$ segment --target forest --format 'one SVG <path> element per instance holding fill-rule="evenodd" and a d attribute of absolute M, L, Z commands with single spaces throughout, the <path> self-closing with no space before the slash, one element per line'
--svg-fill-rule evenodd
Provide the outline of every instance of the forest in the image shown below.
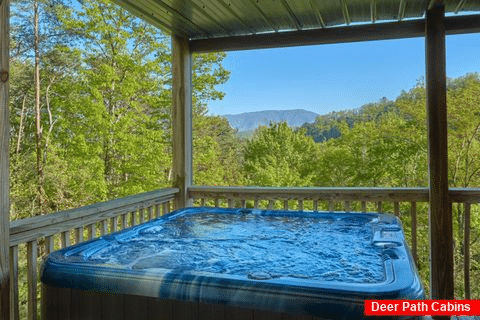
<path fill-rule="evenodd" d="M 108 0 L 12 0 L 11 41 L 10 121 L 11 125 L 10 157 L 11 163 L 11 221 L 166 187 L 172 185 L 171 74 L 169 37 L 146 23 L 134 17 Z M 318 117 L 314 123 L 295 128 L 281 122 L 259 127 L 251 138 L 242 138 L 223 117 L 208 115 L 208 102 L 225 96 L 218 86 L 228 81 L 230 72 L 222 66 L 226 53 L 194 54 L 193 139 L 194 184 L 218 186 L 334 187 L 428 187 L 428 177 L 425 93 L 425 83 L 420 79 L 414 88 L 407 88 L 394 100 L 383 99 L 352 110 L 335 112 Z M 480 74 L 472 73 L 448 81 L 449 179 L 451 188 L 478 188 L 480 182 Z M 480 244 L 480 213 L 475 205 L 472 209 L 472 270 L 476 270 L 477 278 L 472 281 L 473 297 L 480 298 Z M 419 206 L 419 246 L 422 250 L 418 267 L 424 279 L 428 280 L 428 208 Z M 453 207 L 457 259 L 461 258 L 463 207 Z M 409 220 L 404 219 L 405 228 L 409 229 Z"/>

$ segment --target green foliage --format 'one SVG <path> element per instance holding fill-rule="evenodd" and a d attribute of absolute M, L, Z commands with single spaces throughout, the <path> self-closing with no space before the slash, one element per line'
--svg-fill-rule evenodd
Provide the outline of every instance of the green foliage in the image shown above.
<path fill-rule="evenodd" d="M 450 184 L 454 187 L 470 187 L 473 182 L 477 187 L 480 176 L 480 140 L 480 97 L 478 93 L 480 92 L 480 76 L 477 74 L 469 74 L 464 77 L 459 78 L 450 82 L 450 89 L 447 98 L 449 126 L 449 162 Z"/>
<path fill-rule="evenodd" d="M 255 134 L 252 140 L 248 141 L 245 150 L 244 158 L 248 184 L 262 186 L 306 186 L 311 185 L 314 174 L 312 170 L 316 161 L 316 146 L 312 138 L 305 136 L 305 131 L 295 131 L 284 122 L 279 123 L 273 123 L 268 127 L 260 127 Z"/>
<path fill-rule="evenodd" d="M 199 185 L 211 185 L 226 186 L 243 185 L 243 173 L 241 165 L 242 161 L 242 141 L 236 136 L 236 132 L 230 126 L 227 120 L 221 117 L 213 117 L 201 115 L 197 115 L 194 119 L 193 124 L 193 156 L 194 178 L 194 184 Z"/>
<path fill-rule="evenodd" d="M 169 38 L 150 25 L 132 16 L 109 0 L 96 1 L 86 0 L 69 7 L 62 1 L 42 1 L 42 14 L 55 16 L 55 21 L 43 19 L 42 25 L 70 38 L 43 37 L 41 61 L 41 125 L 43 132 L 40 145 L 44 178 L 43 203 L 38 203 L 37 196 L 35 121 L 33 109 L 33 64 L 30 59 L 31 49 L 20 49 L 20 42 L 13 42 L 13 51 L 19 54 L 12 64 L 11 136 L 12 182 L 12 219 L 22 218 L 146 191 L 171 185 L 172 154 L 171 149 L 171 54 Z M 223 93 L 216 88 L 228 79 L 229 73 L 221 64 L 226 55 L 222 52 L 193 56 L 194 116 L 203 119 L 196 141 L 198 156 L 197 162 L 208 162 L 209 170 L 198 172 L 198 181 L 215 181 L 219 184 L 236 184 L 241 175 L 233 147 L 240 148 L 233 131 L 226 123 L 206 116 L 208 100 L 223 98 Z M 30 0 L 16 2 L 13 14 L 26 23 L 32 6 Z M 28 39 L 18 29 L 14 39 Z M 219 162 L 228 168 L 218 170 Z M 19 9 L 26 10 L 24 15 Z"/>
<path fill-rule="evenodd" d="M 346 123 L 336 125 L 342 132 L 340 137 L 322 143 L 322 158 L 317 169 L 318 174 L 316 186 L 371 186 L 408 187 L 425 185 L 426 148 L 415 140 L 418 135 L 405 118 L 395 113 L 387 113 L 374 120 L 365 122 L 357 122 L 351 127 Z"/>

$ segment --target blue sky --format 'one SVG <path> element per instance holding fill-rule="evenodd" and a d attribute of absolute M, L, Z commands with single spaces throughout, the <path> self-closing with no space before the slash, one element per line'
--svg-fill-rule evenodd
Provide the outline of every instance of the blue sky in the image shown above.
<path fill-rule="evenodd" d="M 417 80 L 423 78 L 425 73 L 424 37 L 413 39 L 391 40 L 343 44 L 230 52 L 224 62 L 225 68 L 231 71 L 230 81 L 219 88 L 226 93 L 224 100 L 209 102 L 209 113 L 218 115 L 267 110 L 284 110 L 300 108 L 322 114 L 334 111 L 357 108 L 364 104 L 377 101 L 383 97 L 394 99 L 404 90 L 408 90 L 415 86 Z M 447 76 L 458 77 L 470 72 L 480 72 L 480 34 L 447 36 Z"/>

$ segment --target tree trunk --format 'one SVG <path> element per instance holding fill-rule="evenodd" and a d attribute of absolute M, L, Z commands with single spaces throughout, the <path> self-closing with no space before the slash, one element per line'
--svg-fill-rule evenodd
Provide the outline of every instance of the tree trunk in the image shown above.
<path fill-rule="evenodd" d="M 38 197 L 39 207 L 42 208 L 44 201 L 44 190 L 43 186 L 44 182 L 44 175 L 42 161 L 42 147 L 41 143 L 42 139 L 42 135 L 40 99 L 40 59 L 39 44 L 40 40 L 39 33 L 39 6 L 37 0 L 34 0 L 34 40 L 35 62 L 34 79 L 35 101 L 35 114 L 36 136 L 36 144 L 37 166 L 38 192 Z"/>
<path fill-rule="evenodd" d="M 19 154 L 20 152 L 21 144 L 21 140 L 23 132 L 23 124 L 25 112 L 26 104 L 26 96 L 25 94 L 23 100 L 22 104 L 22 108 L 20 120 L 18 137 L 17 139 L 16 154 Z"/>
<path fill-rule="evenodd" d="M 49 83 L 46 88 L 45 93 L 45 103 L 48 115 L 49 121 L 49 125 L 48 132 L 46 136 L 44 148 L 44 160 L 43 164 L 46 165 L 49 148 L 50 137 L 53 130 L 54 125 L 56 121 L 53 118 L 53 116 L 50 107 L 50 98 L 49 100 L 50 89 L 52 85 L 55 81 L 55 76 L 54 76 L 50 79 Z"/>

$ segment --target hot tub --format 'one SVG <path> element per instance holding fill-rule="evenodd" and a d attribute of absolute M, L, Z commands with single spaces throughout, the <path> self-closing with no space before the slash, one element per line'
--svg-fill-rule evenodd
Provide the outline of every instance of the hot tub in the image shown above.
<path fill-rule="evenodd" d="M 44 313 L 47 319 L 284 319 L 363 319 L 363 304 L 365 299 L 423 299 L 424 292 L 406 243 L 399 220 L 391 215 L 371 213 L 341 213 L 209 208 L 188 208 L 179 210 L 147 223 L 52 253 L 44 260 L 41 273 Z"/>

